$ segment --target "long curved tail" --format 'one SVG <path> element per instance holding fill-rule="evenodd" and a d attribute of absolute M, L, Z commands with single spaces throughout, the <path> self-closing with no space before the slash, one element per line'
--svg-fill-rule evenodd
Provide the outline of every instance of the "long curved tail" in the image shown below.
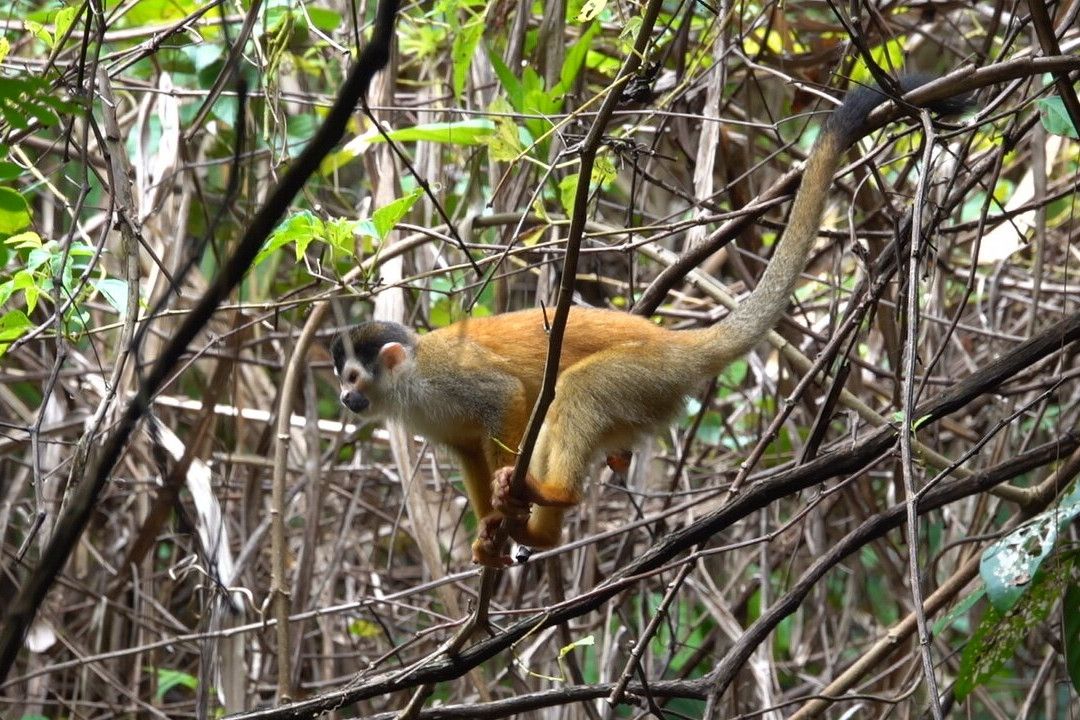
<path fill-rule="evenodd" d="M 870 87 L 860 87 L 850 92 L 840 106 L 829 116 L 813 146 L 788 221 L 773 256 L 753 292 L 712 329 L 717 362 L 721 367 L 752 349 L 779 321 L 798 278 L 806 266 L 810 249 L 817 235 L 833 176 L 840 166 L 845 152 L 862 134 L 868 115 L 888 98 L 880 90 Z M 936 112 L 956 113 L 968 105 L 966 98 L 952 98 L 933 107 Z M 928 77 L 912 76 L 900 80 L 901 91 L 907 92 L 925 83 Z"/>

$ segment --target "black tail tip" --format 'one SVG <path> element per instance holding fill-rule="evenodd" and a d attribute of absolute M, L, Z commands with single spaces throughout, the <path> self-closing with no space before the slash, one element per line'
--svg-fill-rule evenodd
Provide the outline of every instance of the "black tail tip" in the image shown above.
<path fill-rule="evenodd" d="M 828 122 L 828 128 L 846 137 L 854 137 L 860 133 L 869 114 L 878 106 L 891 97 L 877 86 L 859 86 L 850 91 L 845 98 L 843 104 L 834 111 Z M 938 115 L 952 115 L 964 112 L 974 106 L 975 92 L 971 91 L 958 94 L 930 103 L 925 107 Z M 901 94 L 905 94 L 935 80 L 937 76 L 926 73 L 911 73 L 903 76 L 896 82 Z"/>

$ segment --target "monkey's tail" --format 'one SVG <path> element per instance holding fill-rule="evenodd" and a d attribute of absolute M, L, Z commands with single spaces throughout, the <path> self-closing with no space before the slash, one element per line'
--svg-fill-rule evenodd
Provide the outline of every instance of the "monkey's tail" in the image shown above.
<path fill-rule="evenodd" d="M 794 200 L 789 220 L 772 257 L 753 292 L 713 329 L 718 346 L 713 349 L 720 367 L 751 350 L 778 322 L 787 305 L 787 300 L 806 265 L 810 251 L 818 232 L 833 176 L 840 166 L 845 152 L 862 134 L 868 115 L 888 97 L 875 87 L 859 87 L 849 93 L 842 104 L 829 116 L 813 146 L 804 171 L 803 178 Z M 955 113 L 967 108 L 970 97 L 956 97 L 937 104 L 931 109 L 941 113 Z M 930 77 L 914 75 L 900 79 L 900 90 L 905 93 L 927 82 Z"/>

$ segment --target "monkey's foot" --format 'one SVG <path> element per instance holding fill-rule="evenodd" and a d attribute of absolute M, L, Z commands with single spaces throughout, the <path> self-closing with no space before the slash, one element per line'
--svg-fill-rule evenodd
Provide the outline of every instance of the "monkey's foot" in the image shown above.
<path fill-rule="evenodd" d="M 494 568 L 504 568 L 513 564 L 513 560 L 510 556 L 503 553 L 501 548 L 496 543 L 497 533 L 504 519 L 498 515 L 490 515 L 480 521 L 479 535 L 472 545 L 474 563 Z"/>
<path fill-rule="evenodd" d="M 530 513 L 529 502 L 513 495 L 511 491 L 511 481 L 514 469 L 513 467 L 504 467 L 495 471 L 492 482 L 492 506 L 498 511 L 507 517 L 519 519 L 527 518 Z"/>

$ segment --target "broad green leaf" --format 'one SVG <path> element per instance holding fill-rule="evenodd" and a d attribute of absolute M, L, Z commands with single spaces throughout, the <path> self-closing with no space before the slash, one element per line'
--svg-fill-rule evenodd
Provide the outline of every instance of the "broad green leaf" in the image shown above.
<path fill-rule="evenodd" d="M 594 185 L 607 185 L 614 181 L 617 177 L 617 170 L 612 160 L 610 155 L 605 154 L 596 156 L 591 174 L 591 180 Z"/>
<path fill-rule="evenodd" d="M 362 147 L 369 141 L 375 141 L 371 138 L 366 138 L 361 142 L 359 138 L 355 138 L 344 146 L 341 150 L 329 154 L 320 162 L 319 171 L 322 175 L 326 176 L 330 175 L 354 160 L 360 155 Z"/>
<path fill-rule="evenodd" d="M 0 358 L 5 353 L 10 344 L 30 330 L 31 326 L 30 320 L 24 312 L 20 310 L 12 310 L 0 317 Z"/>
<path fill-rule="evenodd" d="M 486 140 L 491 158 L 499 162 L 514 162 L 524 150 L 524 145 L 521 140 L 521 133 L 518 127 L 510 117 L 503 114 L 494 117 L 497 132 Z M 488 108 L 492 113 L 507 113 L 512 112 L 505 99 L 497 97 Z"/>
<path fill-rule="evenodd" d="M 383 239 L 406 214 L 423 194 L 422 190 L 418 188 L 403 197 L 399 198 L 376 210 L 371 217 L 379 238 Z"/>
<path fill-rule="evenodd" d="M 77 16 L 77 7 L 73 6 L 69 6 L 58 10 L 54 19 L 55 37 L 58 40 L 64 37 Z"/>
<path fill-rule="evenodd" d="M 903 67 L 908 44 L 906 35 L 901 34 L 894 37 L 883 44 L 872 48 L 870 54 L 875 63 L 880 67 L 886 69 Z M 861 58 L 852 69 L 851 77 L 855 83 L 875 86 L 876 82 L 865 61 Z"/>
<path fill-rule="evenodd" d="M 43 127 L 52 127 L 58 125 L 60 121 L 56 113 L 46 105 L 31 101 L 23 104 L 22 107 L 28 115 L 33 116 Z"/>
<path fill-rule="evenodd" d="M 991 603 L 964 650 L 955 687 L 957 698 L 962 701 L 975 687 L 986 684 L 1004 664 L 1015 657 L 1018 646 L 1027 639 L 1032 629 L 1044 620 L 1061 595 L 1072 571 L 1073 565 L 1071 559 L 1067 562 L 1058 561 L 1050 564 L 1038 573 L 1028 592 L 1009 610 L 1001 611 Z"/>
<path fill-rule="evenodd" d="M 585 62 L 594 36 L 599 32 L 600 27 L 599 23 L 593 23 L 573 45 L 568 50 L 560 70 L 560 80 L 553 92 L 562 95 L 566 93 L 571 89 Z"/>
<path fill-rule="evenodd" d="M 11 235 L 17 233 L 30 225 L 31 221 L 30 207 L 23 195 L 12 188 L 0 187 L 0 234 Z"/>
<path fill-rule="evenodd" d="M 118 278 L 105 278 L 98 280 L 92 280 L 90 284 L 94 287 L 119 314 L 122 319 L 126 316 L 127 304 L 128 283 Z"/>
<path fill-rule="evenodd" d="M 23 173 L 22 167 L 15 163 L 4 161 L 0 161 L 0 182 L 6 182 L 20 177 Z"/>
<path fill-rule="evenodd" d="M 980 561 L 980 574 L 986 586 L 989 598 L 994 607 L 1002 612 L 1006 612 L 1015 605 L 1027 590 L 1040 565 L 1050 556 L 1056 545 L 1059 534 L 1062 528 L 1080 514 L 1080 481 L 1077 481 L 1057 506 L 1033 518 L 988 548 L 983 554 Z"/>
<path fill-rule="evenodd" d="M 386 133 L 392 141 L 403 142 L 425 141 L 462 146 L 473 146 L 485 144 L 496 131 L 495 123 L 487 119 L 472 119 L 463 121 L 430 123 L 397 129 Z M 383 142 L 384 138 L 380 134 L 367 139 L 369 143 Z"/>
<path fill-rule="evenodd" d="M 29 127 L 29 123 L 26 117 L 23 113 L 12 108 L 6 102 L 0 101 L 0 114 L 5 122 L 18 130 L 27 130 Z"/>
<path fill-rule="evenodd" d="M 349 255 L 354 254 L 354 247 L 358 229 L 359 221 L 351 220 L 344 218 L 338 218 L 325 223 L 323 240 L 333 248 Z M 307 242 L 297 242 L 297 259 L 300 259 L 307 247 Z"/>
<path fill-rule="evenodd" d="M 124 15 L 125 27 L 135 27 L 160 25 L 173 20 L 179 20 L 195 9 L 196 5 L 188 0 L 136 0 Z"/>
<path fill-rule="evenodd" d="M 253 264 L 258 265 L 270 255 L 286 245 L 305 236 L 309 238 L 322 235 L 323 221 L 309 211 L 301 211 L 289 217 L 273 231 L 257 255 Z"/>
<path fill-rule="evenodd" d="M 1044 127 L 1048 132 L 1058 135 L 1078 139 L 1078 131 L 1065 108 L 1064 103 L 1060 96 L 1036 100 L 1041 112 L 1041 121 Z"/>
<path fill-rule="evenodd" d="M 342 22 L 342 16 L 338 13 L 332 10 L 309 3 L 305 7 L 305 11 L 312 25 L 319 30 L 328 33 L 337 30 L 340 26 Z"/>
<path fill-rule="evenodd" d="M 496 52 L 489 50 L 488 56 L 494 70 L 501 83 L 512 108 L 519 112 L 523 111 L 523 102 L 524 92 L 522 84 L 505 64 Z"/>

